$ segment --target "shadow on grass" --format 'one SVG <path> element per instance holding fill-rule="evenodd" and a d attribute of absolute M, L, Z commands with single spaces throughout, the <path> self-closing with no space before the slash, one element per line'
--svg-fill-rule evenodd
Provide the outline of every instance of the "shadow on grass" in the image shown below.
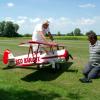
<path fill-rule="evenodd" d="M 8 90 L 0 89 L 0 100 L 53 100 L 57 98 L 58 98 L 62 97 L 58 94 L 53 92 L 53 91 L 48 93 L 48 91 L 42 90 L 32 91 L 22 90 L 18 90 L 10 89 Z"/>
<path fill-rule="evenodd" d="M 68 62 L 65 64 L 63 64 L 61 70 L 60 70 L 56 72 L 52 72 L 51 67 L 49 68 L 50 67 L 44 68 L 43 68 L 32 73 L 28 75 L 21 79 L 28 82 L 35 81 L 40 81 L 38 80 L 45 81 L 50 81 L 55 79 L 59 76 L 64 72 L 76 72 L 76 70 L 70 70 L 72 69 L 68 70 L 71 66 L 73 63 L 72 62 Z"/>
<path fill-rule="evenodd" d="M 7 67 L 3 68 L 3 70 L 7 70 L 17 68 L 28 69 L 32 69 L 30 70 L 36 69 L 36 68 L 29 66 L 28 67 L 16 66 L 10 67 L 12 66 L 5 66 Z"/>

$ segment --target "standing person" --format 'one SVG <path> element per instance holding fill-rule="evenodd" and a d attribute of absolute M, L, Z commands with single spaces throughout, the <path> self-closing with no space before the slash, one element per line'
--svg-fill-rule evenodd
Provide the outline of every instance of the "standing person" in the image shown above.
<path fill-rule="evenodd" d="M 44 43 L 48 43 L 48 41 L 45 36 L 47 34 L 51 40 L 52 42 L 54 40 L 52 35 L 49 29 L 49 21 L 47 20 L 42 23 L 38 24 L 37 24 L 35 28 L 34 29 L 32 36 L 32 41 L 35 41 Z M 38 45 L 36 44 L 34 44 L 33 49 L 33 51 L 36 51 L 38 47 Z M 45 49 L 44 47 L 43 49 Z"/>
<path fill-rule="evenodd" d="M 90 43 L 89 48 L 90 57 L 89 55 L 89 61 L 85 67 L 83 71 L 84 78 L 78 79 L 83 83 L 87 83 L 92 82 L 92 79 L 100 77 L 100 41 L 97 40 L 97 34 L 96 36 L 95 32 L 92 31 L 88 32 L 87 33 L 88 39 Z"/>
<path fill-rule="evenodd" d="M 45 36 L 47 33 L 49 37 L 52 41 L 54 40 L 52 35 L 51 34 L 50 30 L 49 29 L 49 21 L 47 20 L 45 21 L 41 24 L 37 24 L 34 30 L 32 35 L 32 39 L 33 41 L 44 42 L 48 42 Z"/>

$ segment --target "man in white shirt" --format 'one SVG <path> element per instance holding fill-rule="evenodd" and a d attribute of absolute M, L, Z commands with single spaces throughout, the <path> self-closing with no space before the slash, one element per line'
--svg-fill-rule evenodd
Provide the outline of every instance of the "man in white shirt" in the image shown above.
<path fill-rule="evenodd" d="M 37 24 L 33 32 L 32 36 L 32 40 L 35 41 L 47 43 L 48 41 L 46 39 L 45 35 L 48 34 L 49 38 L 53 41 L 54 40 L 53 37 L 50 32 L 49 27 L 49 21 L 45 21 L 41 24 Z"/>
<path fill-rule="evenodd" d="M 32 41 L 43 42 L 44 43 L 48 43 L 48 41 L 45 36 L 47 34 L 52 41 L 54 40 L 53 37 L 50 32 L 49 27 L 49 21 L 45 20 L 47 21 L 45 21 L 41 24 L 37 24 L 35 28 L 34 29 L 32 36 Z M 33 51 L 36 51 L 38 46 L 36 45 L 38 44 L 34 44 Z"/>

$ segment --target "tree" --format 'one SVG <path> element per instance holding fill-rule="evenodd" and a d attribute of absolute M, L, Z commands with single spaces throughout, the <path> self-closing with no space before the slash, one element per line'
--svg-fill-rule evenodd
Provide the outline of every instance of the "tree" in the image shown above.
<path fill-rule="evenodd" d="M 1 32 L 0 36 L 9 37 L 16 37 L 20 36 L 17 32 L 19 28 L 19 26 L 18 25 L 13 23 L 14 22 L 8 21 L 6 22 L 4 21 L 0 23 L 0 34 Z"/>
<path fill-rule="evenodd" d="M 4 32 L 5 23 L 7 22 L 3 21 L 1 22 L 0 23 L 0 36 L 3 36 Z"/>
<path fill-rule="evenodd" d="M 69 33 L 67 33 L 67 36 L 73 36 L 74 35 L 73 31 Z"/>
<path fill-rule="evenodd" d="M 75 28 L 74 32 L 73 32 L 75 36 L 79 36 L 84 35 L 80 32 L 82 31 L 78 28 Z"/>
<path fill-rule="evenodd" d="M 32 37 L 32 34 L 27 33 L 22 36 L 26 37 Z"/>
<path fill-rule="evenodd" d="M 57 36 L 61 36 L 61 33 L 59 32 L 58 31 Z"/>
<path fill-rule="evenodd" d="M 13 24 L 14 28 L 15 28 L 15 32 L 17 32 L 19 28 L 19 25 L 17 24 Z"/>

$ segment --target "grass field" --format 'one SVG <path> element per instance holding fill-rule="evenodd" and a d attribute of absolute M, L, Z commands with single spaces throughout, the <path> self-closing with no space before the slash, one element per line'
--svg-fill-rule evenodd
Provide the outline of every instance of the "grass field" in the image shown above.
<path fill-rule="evenodd" d="M 68 63 L 63 65 L 63 69 L 60 71 L 56 73 L 52 73 L 50 69 L 48 68 L 43 69 L 39 70 L 36 69 L 31 67 L 23 68 L 19 68 L 5 69 L 6 66 L 2 63 L 2 55 L 4 50 L 6 49 L 10 49 L 15 54 L 13 55 L 18 55 L 22 54 L 27 53 L 27 48 L 18 47 L 18 44 L 21 42 L 27 41 L 29 39 L 18 38 L 20 39 L 14 38 L 16 39 L 1 39 L 0 42 L 0 100 L 100 100 L 100 79 L 93 80 L 93 83 L 84 84 L 79 82 L 79 78 L 83 77 L 82 76 L 82 70 L 85 64 L 88 60 L 88 41 L 76 40 L 55 40 L 59 43 L 63 43 L 73 56 L 74 56 L 75 60 L 69 60 L 69 62 Z M 69 69 L 66 68 L 69 67 Z"/>

